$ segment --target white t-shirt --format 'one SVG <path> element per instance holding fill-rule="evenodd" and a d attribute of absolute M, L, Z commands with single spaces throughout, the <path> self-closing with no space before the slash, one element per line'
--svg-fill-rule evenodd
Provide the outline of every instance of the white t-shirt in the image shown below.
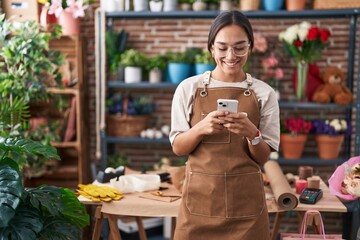
<path fill-rule="evenodd" d="M 261 133 L 264 140 L 273 150 L 278 151 L 280 139 L 279 140 L 280 132 L 279 106 L 276 94 L 272 87 L 260 80 L 252 78 L 252 84 L 251 88 L 255 93 L 258 99 L 261 113 L 260 112 L 261 117 L 259 127 Z M 171 114 L 171 129 L 169 137 L 171 144 L 173 144 L 175 137 L 180 133 L 185 132 L 190 129 L 190 119 L 191 115 L 196 92 L 197 88 L 203 88 L 202 79 L 204 74 L 200 74 L 186 79 L 179 84 L 173 96 Z M 225 82 L 216 80 L 211 77 L 210 83 L 206 88 L 229 87 L 247 88 L 247 84 L 246 81 L 238 82 Z"/>

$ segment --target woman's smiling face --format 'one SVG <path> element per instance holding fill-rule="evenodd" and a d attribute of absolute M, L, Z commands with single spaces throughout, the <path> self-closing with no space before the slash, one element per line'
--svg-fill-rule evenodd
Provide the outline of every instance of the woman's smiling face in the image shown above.
<path fill-rule="evenodd" d="M 243 28 L 236 25 L 231 25 L 222 28 L 216 35 L 212 49 L 212 53 L 215 60 L 217 64 L 216 70 L 221 71 L 226 75 L 243 74 L 243 67 L 245 64 L 250 53 L 249 40 L 245 31 Z"/>

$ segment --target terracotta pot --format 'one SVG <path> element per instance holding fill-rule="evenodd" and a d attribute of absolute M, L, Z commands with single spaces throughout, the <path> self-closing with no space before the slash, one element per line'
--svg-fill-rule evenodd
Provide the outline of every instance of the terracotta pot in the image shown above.
<path fill-rule="evenodd" d="M 68 12 L 64 11 L 63 11 L 59 17 L 58 20 L 59 25 L 63 26 L 62 27 L 62 35 L 78 35 L 80 32 L 80 18 L 74 18 L 72 14 Z"/>
<path fill-rule="evenodd" d="M 331 136 L 323 134 L 319 135 L 316 135 L 315 137 L 317 144 L 319 158 L 325 160 L 333 160 L 338 158 L 341 148 L 342 144 L 344 140 L 344 135 Z"/>
<path fill-rule="evenodd" d="M 286 9 L 289 11 L 295 11 L 304 10 L 305 8 L 306 0 L 286 0 Z"/>
<path fill-rule="evenodd" d="M 48 123 L 48 118 L 44 117 L 34 117 L 29 119 L 30 125 L 30 129 L 28 130 L 32 131 L 36 129 L 39 125 L 47 125 Z"/>
<path fill-rule="evenodd" d="M 243 11 L 255 11 L 259 9 L 260 1 L 261 0 L 241 0 L 240 3 L 240 9 Z"/>
<path fill-rule="evenodd" d="M 280 139 L 280 143 L 282 151 L 283 157 L 290 160 L 300 159 L 302 155 L 307 138 L 307 135 L 303 134 L 294 135 L 288 134 L 281 134 Z"/>

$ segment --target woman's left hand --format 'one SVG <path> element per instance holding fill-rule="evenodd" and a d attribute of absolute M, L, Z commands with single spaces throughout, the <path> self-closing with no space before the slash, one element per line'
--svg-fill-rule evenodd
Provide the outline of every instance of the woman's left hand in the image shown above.
<path fill-rule="evenodd" d="M 252 136 L 256 133 L 257 129 L 257 127 L 248 119 L 247 114 L 246 112 L 239 112 L 237 113 L 230 113 L 225 117 L 221 117 L 221 119 L 226 121 L 227 122 L 222 125 L 225 127 L 231 132 L 232 132 L 241 136 L 250 138 L 251 139 L 255 136 Z"/>

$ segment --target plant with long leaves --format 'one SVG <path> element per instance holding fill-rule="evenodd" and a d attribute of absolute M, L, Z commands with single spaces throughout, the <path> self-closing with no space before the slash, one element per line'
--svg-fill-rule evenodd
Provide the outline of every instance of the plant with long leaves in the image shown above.
<path fill-rule="evenodd" d="M 0 107 L 1 112 L 0 117 L 0 126 L 7 126 L 1 130 L 4 136 L 0 136 L 0 239 L 24 240 L 47 239 L 59 239 L 76 240 L 81 238 L 82 228 L 89 224 L 89 216 L 86 211 L 85 207 L 77 198 L 74 192 L 69 189 L 52 186 L 41 186 L 31 189 L 23 187 L 21 169 L 27 162 L 29 156 L 40 156 L 46 159 L 60 159 L 55 148 L 20 136 L 16 137 L 11 137 L 9 133 L 4 130 L 9 129 L 13 129 L 13 125 L 21 124 L 25 119 L 26 106 L 23 99 L 14 99 L 16 107 L 5 102 L 4 105 L 12 107 L 8 108 Z M 10 117 L 8 116 L 22 116 L 20 117 Z"/>

